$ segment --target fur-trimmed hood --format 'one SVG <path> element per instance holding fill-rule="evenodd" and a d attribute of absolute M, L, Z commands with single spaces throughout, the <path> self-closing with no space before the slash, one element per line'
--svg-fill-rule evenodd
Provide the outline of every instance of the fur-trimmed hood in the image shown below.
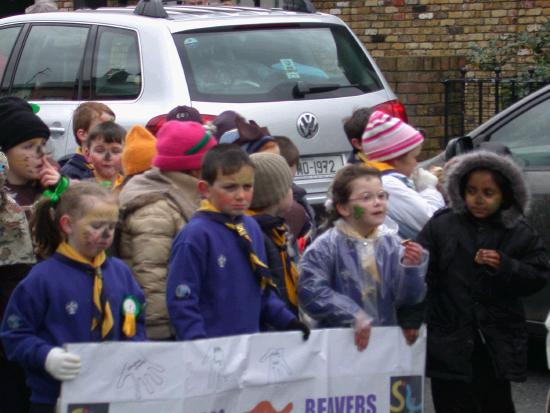
<path fill-rule="evenodd" d="M 480 168 L 484 168 L 496 171 L 500 173 L 510 182 L 512 195 L 515 201 L 511 207 L 501 212 L 501 221 L 504 226 L 509 228 L 514 226 L 528 211 L 530 204 L 530 194 L 525 181 L 521 168 L 511 158 L 486 151 L 479 150 L 463 155 L 457 157 L 455 163 L 449 168 L 445 185 L 445 189 L 448 196 L 449 206 L 457 213 L 461 214 L 467 211 L 464 199 L 460 191 L 460 180 L 471 171 Z"/>

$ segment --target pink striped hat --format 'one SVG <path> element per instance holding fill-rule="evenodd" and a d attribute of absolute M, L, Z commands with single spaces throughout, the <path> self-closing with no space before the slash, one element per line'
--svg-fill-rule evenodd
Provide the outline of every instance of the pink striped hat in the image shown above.
<path fill-rule="evenodd" d="M 397 158 L 407 153 L 422 144 L 424 138 L 422 134 L 411 126 L 399 119 L 380 111 L 375 111 L 370 117 L 362 136 L 362 145 L 363 151 L 369 160 L 376 161 L 385 161 Z"/>

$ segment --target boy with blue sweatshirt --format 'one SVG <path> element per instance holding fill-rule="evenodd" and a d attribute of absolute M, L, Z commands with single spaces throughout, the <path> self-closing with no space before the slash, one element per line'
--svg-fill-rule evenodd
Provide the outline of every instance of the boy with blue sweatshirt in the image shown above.
<path fill-rule="evenodd" d="M 306 325 L 299 321 L 274 292 L 270 272 L 264 263 L 266 259 L 262 231 L 254 219 L 245 215 L 252 201 L 254 182 L 254 166 L 248 155 L 236 145 L 220 144 L 208 151 L 203 160 L 201 172 L 202 178 L 198 185 L 200 192 L 204 198 L 199 209 L 177 236 L 172 247 L 166 294 L 168 311 L 178 339 L 187 340 L 255 333 L 260 331 L 260 322 L 268 324 L 278 330 L 301 330 L 306 340 L 310 332 Z"/>

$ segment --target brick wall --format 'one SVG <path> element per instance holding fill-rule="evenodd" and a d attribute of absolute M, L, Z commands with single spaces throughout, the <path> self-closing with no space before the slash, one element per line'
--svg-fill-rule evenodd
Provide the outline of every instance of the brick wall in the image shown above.
<path fill-rule="evenodd" d="M 447 77 L 460 77 L 459 69 L 466 64 L 466 57 L 472 44 L 487 46 L 489 40 L 503 34 L 537 30 L 540 24 L 550 20 L 550 0 L 493 1 L 431 0 L 388 0 L 336 1 L 312 0 L 318 10 L 338 16 L 349 25 L 381 67 L 398 96 L 406 106 L 410 123 L 424 130 L 428 138 L 425 156 L 437 150 L 443 136 L 443 87 L 439 82 Z"/>

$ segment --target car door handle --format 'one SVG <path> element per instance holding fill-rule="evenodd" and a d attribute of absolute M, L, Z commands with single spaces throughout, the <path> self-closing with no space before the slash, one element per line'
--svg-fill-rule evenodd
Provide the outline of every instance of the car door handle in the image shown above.
<path fill-rule="evenodd" d="M 53 127 L 53 126 L 49 128 L 52 135 L 56 135 L 58 137 L 64 134 L 65 132 L 65 128 L 61 127 Z"/>

